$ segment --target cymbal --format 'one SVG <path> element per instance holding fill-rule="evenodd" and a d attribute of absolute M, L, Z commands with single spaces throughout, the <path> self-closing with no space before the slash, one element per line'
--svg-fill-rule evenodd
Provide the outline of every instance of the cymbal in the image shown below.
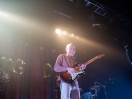
<path fill-rule="evenodd" d="M 93 97 L 97 97 L 99 95 L 97 94 L 92 94 Z"/>
<path fill-rule="evenodd" d="M 102 87 L 100 86 L 92 86 L 91 85 L 90 90 L 98 90 Z"/>

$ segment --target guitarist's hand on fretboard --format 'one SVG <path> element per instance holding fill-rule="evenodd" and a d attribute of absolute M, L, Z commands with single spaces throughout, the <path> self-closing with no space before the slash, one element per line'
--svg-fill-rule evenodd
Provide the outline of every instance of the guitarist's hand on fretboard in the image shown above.
<path fill-rule="evenodd" d="M 80 67 L 80 70 L 84 70 L 86 67 L 86 65 L 84 64 L 80 64 L 82 65 L 78 67 Z"/>

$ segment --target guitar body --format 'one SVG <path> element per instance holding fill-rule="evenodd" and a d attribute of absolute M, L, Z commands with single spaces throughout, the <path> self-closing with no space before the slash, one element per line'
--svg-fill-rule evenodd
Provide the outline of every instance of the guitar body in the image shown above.
<path fill-rule="evenodd" d="M 79 69 L 82 68 L 78 65 L 80 64 L 77 64 L 72 67 L 74 68 L 76 72 L 74 73 L 66 71 L 67 72 L 62 72 L 61 71 L 60 76 L 62 79 L 63 80 L 68 83 L 71 83 L 76 79 L 80 77 L 80 75 L 85 74 L 85 72 Z M 84 64 L 84 65 L 88 65 L 89 64 L 97 59 L 99 59 L 105 56 L 106 55 L 102 54 L 97 56 L 96 56 L 93 58 L 89 60 L 85 63 Z"/>
<path fill-rule="evenodd" d="M 78 64 L 74 65 L 73 67 L 76 71 L 76 73 L 71 73 L 67 71 L 66 72 L 62 72 L 61 71 L 60 76 L 62 79 L 63 80 L 68 83 L 72 83 L 73 81 L 79 77 L 81 77 L 79 76 L 86 73 L 84 71 L 80 71 L 78 67 Z"/>

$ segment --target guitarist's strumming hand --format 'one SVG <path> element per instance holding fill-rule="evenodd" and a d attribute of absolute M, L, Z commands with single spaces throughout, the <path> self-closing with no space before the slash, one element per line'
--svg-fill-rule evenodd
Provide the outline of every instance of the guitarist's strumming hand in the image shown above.
<path fill-rule="evenodd" d="M 77 71 L 73 68 L 67 67 L 67 69 L 65 69 L 69 72 L 74 73 Z"/>
<path fill-rule="evenodd" d="M 81 66 L 74 68 L 67 67 L 67 69 L 66 70 L 71 73 L 74 73 L 80 71 L 78 70 L 83 70 L 87 67 L 85 66 L 87 65 L 81 64 Z"/>

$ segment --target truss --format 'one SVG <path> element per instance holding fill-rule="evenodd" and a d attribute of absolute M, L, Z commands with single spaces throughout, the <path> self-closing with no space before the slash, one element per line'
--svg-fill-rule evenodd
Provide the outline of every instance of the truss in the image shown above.
<path fill-rule="evenodd" d="M 128 19 L 127 21 L 127 18 L 121 14 L 103 5 L 93 0 L 84 0 L 85 4 L 84 6 L 86 6 L 88 8 L 93 8 L 91 10 L 95 13 L 102 16 L 107 18 L 110 19 L 114 20 L 115 21 L 119 21 L 123 22 L 126 26 L 130 23 Z M 69 0 L 72 1 L 73 3 L 73 0 Z"/>

